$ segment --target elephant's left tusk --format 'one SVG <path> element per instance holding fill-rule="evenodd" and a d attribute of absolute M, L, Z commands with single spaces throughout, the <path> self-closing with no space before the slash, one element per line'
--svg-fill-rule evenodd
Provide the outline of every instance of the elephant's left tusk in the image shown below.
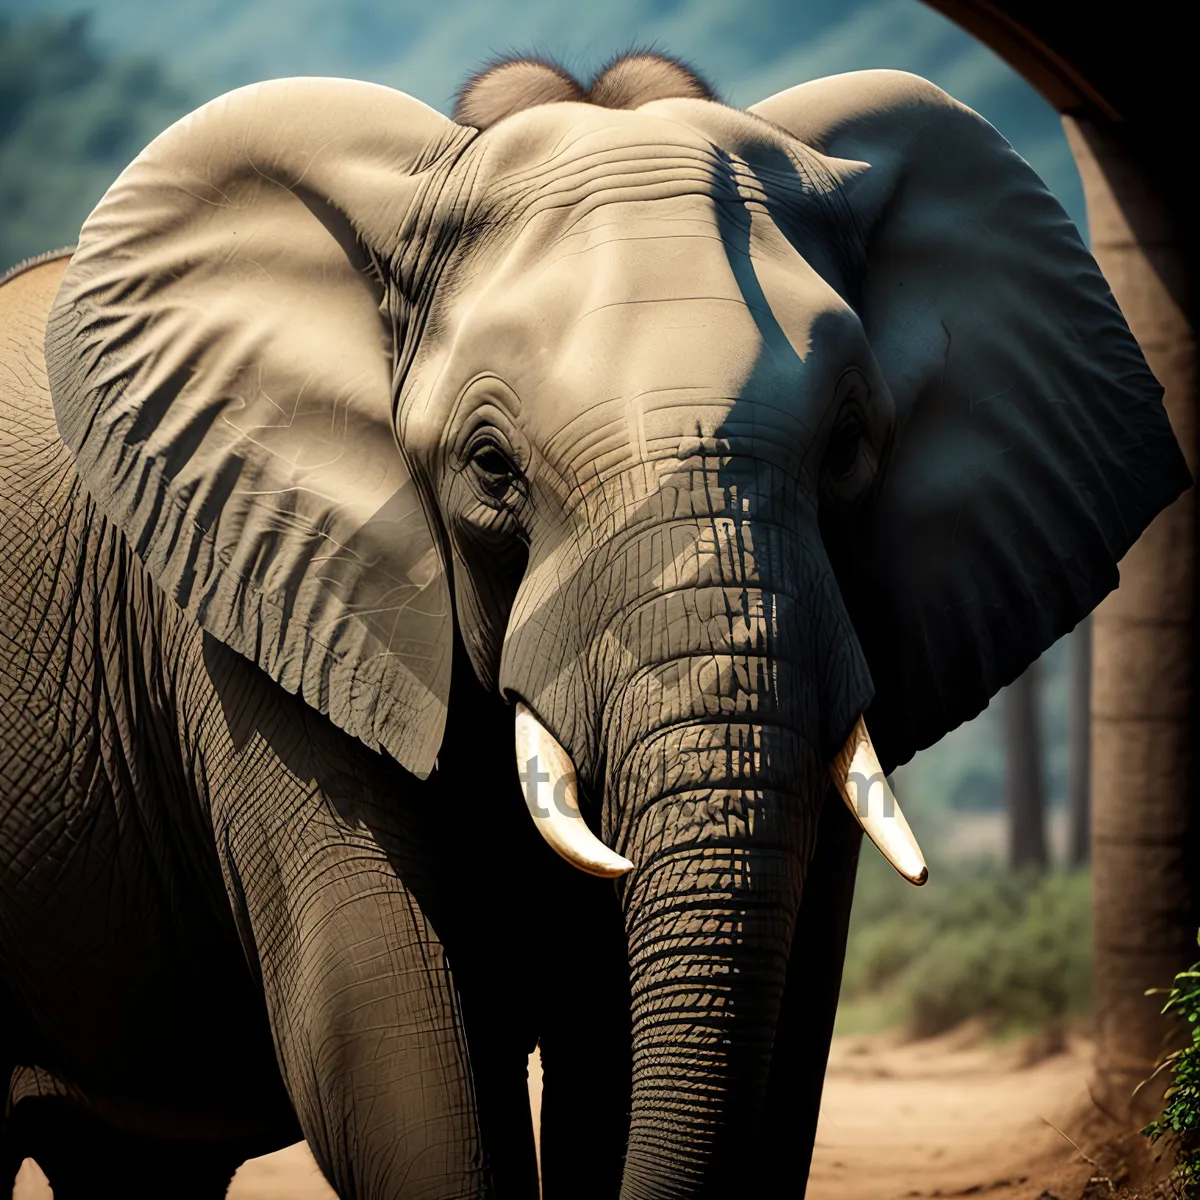
<path fill-rule="evenodd" d="M 632 870 L 633 864 L 607 847 L 589 829 L 578 808 L 575 767 L 568 753 L 522 702 L 516 705 L 515 738 L 517 764 L 528 807 L 540 834 L 560 856 L 583 872 L 606 878 L 620 877 Z"/>
<path fill-rule="evenodd" d="M 844 746 L 828 769 L 847 806 L 867 835 L 898 873 L 915 885 L 923 885 L 928 879 L 928 870 L 922 852 L 887 782 L 861 715 Z M 879 783 L 877 808 L 871 805 L 872 785 Z"/>

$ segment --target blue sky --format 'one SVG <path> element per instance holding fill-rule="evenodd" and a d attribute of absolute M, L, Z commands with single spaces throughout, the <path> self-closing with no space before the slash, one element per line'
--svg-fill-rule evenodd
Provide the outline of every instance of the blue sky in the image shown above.
<path fill-rule="evenodd" d="M 339 75 L 367 79 L 397 87 L 446 112 L 458 83 L 484 60 L 503 51 L 532 49 L 555 56 L 585 75 L 609 56 L 632 45 L 654 45 L 692 61 L 733 104 L 745 105 L 809 78 L 866 67 L 896 67 L 926 76 L 989 119 L 1044 178 L 1082 229 L 1084 217 L 1080 183 L 1055 111 L 1002 61 L 953 24 L 915 0 L 763 0 L 752 6 L 733 0 L 608 0 L 590 5 L 563 0 L 444 0 L 432 4 L 401 0 L 113 0 L 90 6 L 77 0 L 0 0 L 0 14 L 21 18 L 37 14 L 90 12 L 94 36 L 104 46 L 154 53 L 201 100 L 255 79 L 301 74 Z"/>

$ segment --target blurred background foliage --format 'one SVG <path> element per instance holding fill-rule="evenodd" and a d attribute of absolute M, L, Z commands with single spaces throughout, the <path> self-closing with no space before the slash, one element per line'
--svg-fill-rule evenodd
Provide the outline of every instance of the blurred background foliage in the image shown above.
<path fill-rule="evenodd" d="M 303 74 L 351 76 L 398 87 L 445 112 L 466 75 L 495 54 L 518 48 L 556 56 L 585 77 L 612 55 L 633 45 L 655 45 L 692 61 L 731 103 L 744 105 L 810 78 L 863 67 L 899 67 L 928 77 L 986 116 L 1040 173 L 1082 230 L 1085 220 L 1080 183 L 1056 113 L 994 54 L 916 0 L 761 0 L 749 8 L 729 0 L 609 0 L 605 5 L 576 5 L 563 0 L 445 0 L 435 5 L 408 0 L 201 0 L 168 5 L 158 0 L 0 0 L 0 270 L 28 256 L 74 241 L 83 219 L 121 170 L 154 135 L 194 107 L 231 88 L 263 78 Z M 1086 872 L 1014 874 L 1006 868 L 1005 754 L 1000 705 L 992 707 L 896 772 L 896 789 L 930 857 L 933 876 L 927 888 L 914 891 L 892 874 L 872 848 L 865 846 L 846 974 L 841 1027 L 906 1023 L 916 1032 L 935 1032 L 967 1014 L 985 1012 L 998 1028 L 1076 1013 L 1086 1007 L 1089 890 Z M 1053 863 L 1065 859 L 1068 675 L 1064 642 L 1045 655 L 1039 677 L 1041 762 Z"/>
<path fill-rule="evenodd" d="M 931 855 L 931 883 L 918 890 L 900 881 L 880 856 L 865 846 L 858 882 L 836 1031 L 847 1035 L 902 1026 L 912 1037 L 937 1036 L 972 1018 L 982 1018 L 992 1033 L 1002 1036 L 1085 1018 L 1089 1007 L 1091 970 L 1091 881 L 1087 869 L 1042 872 L 991 865 L 981 868 Z"/>

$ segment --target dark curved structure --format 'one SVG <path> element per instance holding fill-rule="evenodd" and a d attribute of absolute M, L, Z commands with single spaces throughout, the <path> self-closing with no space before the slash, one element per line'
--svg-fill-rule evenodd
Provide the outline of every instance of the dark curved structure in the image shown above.
<path fill-rule="evenodd" d="M 1062 112 L 1077 115 L 1100 115 L 1112 120 L 1139 123 L 1155 106 L 1146 85 L 1154 82 L 1159 96 L 1171 82 L 1166 76 L 1184 67 L 1183 45 L 1170 34 L 1176 8 L 1163 2 L 1137 6 L 1141 22 L 1089 22 L 1081 18 L 1079 5 L 1028 0 L 926 0 L 931 6 L 956 22 L 1003 57 Z"/>
<path fill-rule="evenodd" d="M 1095 612 L 1092 706 L 1093 736 L 1093 853 L 1095 892 L 1095 1005 L 1098 1054 L 1093 1092 L 1100 1107 L 1122 1120 L 1139 1120 L 1158 1103 L 1152 1087 L 1131 1098 L 1164 1048 L 1165 1025 L 1146 989 L 1163 985 L 1195 958 L 1195 932 L 1200 920 L 1200 838 L 1197 833 L 1196 710 L 1196 489 L 1191 489 L 1159 516 L 1121 565 L 1122 585 Z M 1178 9 L 1160 0 L 1146 0 L 1110 19 L 1058 0 L 927 0 L 1007 60 L 1060 111 L 1085 185 L 1093 252 L 1165 392 L 1168 413 L 1195 476 L 1197 469 L 1195 302 L 1196 246 L 1187 206 L 1195 70 L 1190 40 L 1180 35 Z"/>

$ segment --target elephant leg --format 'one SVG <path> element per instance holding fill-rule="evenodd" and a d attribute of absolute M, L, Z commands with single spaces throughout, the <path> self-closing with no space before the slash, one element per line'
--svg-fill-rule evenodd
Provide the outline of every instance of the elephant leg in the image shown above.
<path fill-rule="evenodd" d="M 117 1193 L 129 1200 L 155 1200 L 168 1195 L 179 1200 L 223 1200 L 231 1177 L 243 1161 L 265 1151 L 263 1146 L 250 1143 L 167 1141 L 134 1135 L 106 1126 L 73 1099 L 57 1095 L 25 1097 L 13 1106 L 9 1121 L 9 1156 L 14 1159 L 13 1175 L 26 1156 L 35 1160 L 46 1176 L 57 1200 L 93 1200 L 98 1195 Z"/>
<path fill-rule="evenodd" d="M 13 1181 L 22 1161 L 10 1129 L 7 1117 L 9 1091 L 12 1067 L 2 1041 L 0 1041 L 0 1113 L 0 1200 L 8 1196 L 12 1189 Z M 6 1016 L 1 1005 L 0 1006 L 0 1021 Z M 3 1026 L 0 1026 L 0 1038 L 3 1038 Z M 0 1003 L 4 994 L 0 991 Z"/>
<path fill-rule="evenodd" d="M 512 842 L 491 795 L 480 804 L 470 788 L 452 789 L 442 841 L 454 844 L 454 823 L 466 821 L 486 833 L 479 842 L 456 842 L 455 869 L 474 884 L 453 894 L 452 913 L 444 924 L 448 957 L 458 993 L 479 1129 L 491 1183 L 498 1200 L 538 1200 L 538 1178 L 528 1091 L 528 1059 L 536 1044 L 544 990 L 533 951 L 536 930 L 527 919 L 547 897 L 539 888 L 537 874 Z"/>
<path fill-rule="evenodd" d="M 762 1132 L 756 1157 L 757 1187 L 748 1193 L 800 1199 L 805 1194 L 840 986 L 862 833 L 839 797 L 830 788 L 822 808 L 815 851 L 808 874 L 793 937 L 784 994 L 776 1030 Z"/>
<path fill-rule="evenodd" d="M 474 989 L 468 981 L 464 987 L 457 967 L 454 968 L 460 984 L 467 1049 L 469 1054 L 480 1133 L 488 1166 L 488 1175 L 497 1200 L 538 1200 L 538 1179 L 528 1092 L 527 1063 L 535 1044 L 530 1008 L 514 1014 L 506 1003 L 497 1003 L 497 994 L 510 987 L 509 981 L 497 986 L 497 975 L 492 978 L 489 990 Z"/>
<path fill-rule="evenodd" d="M 542 1183 L 545 1200 L 576 1197 L 580 1200 L 612 1200 L 619 1195 L 628 1133 L 631 1095 L 631 1035 L 628 957 L 623 921 L 614 888 L 608 883 L 572 871 L 563 881 L 565 892 L 550 914 L 546 940 L 561 948 L 557 957 L 546 965 L 548 975 L 539 1026 L 543 1081 L 541 1132 Z"/>
<path fill-rule="evenodd" d="M 365 749 L 279 689 L 249 662 L 211 640 L 204 639 L 204 676 L 197 675 L 194 716 L 218 852 L 237 924 L 250 959 L 257 964 L 282 1076 L 300 1125 L 325 1176 L 345 1200 L 384 1196 L 416 1200 L 472 1200 L 492 1195 L 472 1080 L 477 1047 L 467 1045 L 459 964 L 470 959 L 470 946 L 463 946 L 449 901 L 467 886 L 446 836 L 462 820 L 451 804 L 428 804 L 399 769 Z"/>
<path fill-rule="evenodd" d="M 14 1135 L 6 1115 L 0 1111 L 0 1198 L 7 1198 L 13 1190 L 15 1179 L 25 1156 Z M 8 1071 L 0 1069 L 0 1079 L 7 1080 Z"/>
<path fill-rule="evenodd" d="M 0 980 L 0 1198 L 6 1198 L 11 1192 L 14 1178 L 23 1160 L 9 1126 L 8 1113 L 10 1106 L 11 1083 L 15 1068 L 15 1040 L 12 1032 L 16 1023 L 16 1011 L 4 985 Z"/>

